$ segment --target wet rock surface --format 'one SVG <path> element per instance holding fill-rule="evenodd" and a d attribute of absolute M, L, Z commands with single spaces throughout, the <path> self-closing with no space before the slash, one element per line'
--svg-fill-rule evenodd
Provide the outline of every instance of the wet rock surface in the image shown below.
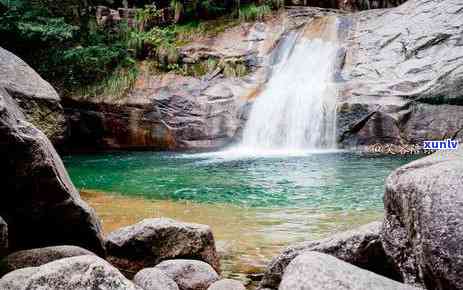
<path fill-rule="evenodd" d="M 321 240 L 312 241 L 300 243 L 289 247 L 283 251 L 280 255 L 273 259 L 268 266 L 260 283 L 259 289 L 278 289 L 283 274 L 288 265 L 293 260 L 300 255 L 309 251 L 315 251 L 328 254 L 359 267 L 387 276 L 394 279 L 400 279 L 400 277 L 393 267 L 385 253 L 381 242 L 380 235 L 382 223 L 378 222 L 374 222 L 353 230 L 340 233 Z"/>
<path fill-rule="evenodd" d="M 7 90 L 0 88 L 0 164 L 3 174 L 2 196 L 0 202 L 0 215 L 8 223 L 8 235 L 10 251 L 65 244 L 81 246 L 99 254 L 104 254 L 104 249 L 99 221 L 94 212 L 82 199 L 70 180 L 62 162 L 48 138 L 31 124 L 27 122 L 17 103 Z"/>
<path fill-rule="evenodd" d="M 282 278 L 282 281 L 278 289 L 281 290 L 368 290 L 374 289 L 391 290 L 419 290 L 417 288 L 394 281 L 371 272 L 362 269 L 340 260 L 332 256 L 316 252 L 307 252 L 297 257 L 288 265 Z"/>
<path fill-rule="evenodd" d="M 124 269 L 124 260 L 133 265 L 134 269 L 154 266 L 162 261 L 177 258 L 201 260 L 209 264 L 218 271 L 220 271 L 219 259 L 215 247 L 215 242 L 210 227 L 205 225 L 179 222 L 171 219 L 163 218 L 157 219 L 146 219 L 136 224 L 122 228 L 111 233 L 107 237 L 106 247 L 109 255 L 116 258 L 111 261 Z"/>
<path fill-rule="evenodd" d="M 93 255 L 87 255 L 62 259 L 36 267 L 23 268 L 12 272 L 4 276 L 0 280 L 0 289 L 7 290 L 35 289 L 50 290 L 71 290 L 94 289 L 131 290 L 142 290 L 142 288 L 138 287 L 124 277 L 119 271 L 104 260 Z"/>
<path fill-rule="evenodd" d="M 23 268 L 32 267 L 37 267 L 50 262 L 64 258 L 85 255 L 95 255 L 89 251 L 79 247 L 73 246 L 53 246 L 49 247 L 25 250 L 12 253 L 0 261 L 0 276 L 12 271 Z"/>
<path fill-rule="evenodd" d="M 145 268 L 137 273 L 134 278 L 133 281 L 136 285 L 140 286 L 143 290 L 180 290 L 174 280 L 169 277 L 160 270 L 153 268 Z"/>
<path fill-rule="evenodd" d="M 219 277 L 216 271 L 208 264 L 201 261 L 177 259 L 179 260 L 167 260 L 155 266 L 155 268 L 161 271 L 176 282 L 180 290 L 207 290 L 210 285 L 219 280 Z"/>
<path fill-rule="evenodd" d="M 404 281 L 411 284 L 422 285 L 429 289 L 463 289 L 463 283 L 463 242 L 462 228 L 463 224 L 463 195 L 463 149 L 456 152 L 440 152 L 408 164 L 394 171 L 386 180 L 386 189 L 384 199 L 386 213 L 383 226 L 382 239 L 386 253 L 392 258 Z"/>
<path fill-rule="evenodd" d="M 54 143 L 60 143 L 64 140 L 66 128 L 66 122 L 63 109 L 60 103 L 60 98 L 58 94 L 50 84 L 44 80 L 30 67 L 22 60 L 7 50 L 0 48 L 0 87 L 6 90 L 11 97 L 17 102 L 26 119 L 43 132 Z"/>

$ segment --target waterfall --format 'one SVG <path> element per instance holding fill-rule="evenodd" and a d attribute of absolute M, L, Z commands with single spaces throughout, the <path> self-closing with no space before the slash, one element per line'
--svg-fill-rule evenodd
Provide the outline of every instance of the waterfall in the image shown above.
<path fill-rule="evenodd" d="M 272 69 L 272 73 L 265 87 L 254 103 L 243 132 L 243 138 L 240 148 L 253 151 L 266 150 L 277 150 L 282 151 L 332 149 L 336 148 L 336 136 L 335 132 L 336 114 L 336 91 L 333 84 L 334 67 L 338 48 L 335 41 L 323 39 L 319 37 L 308 37 L 309 31 L 290 34 L 281 46 L 278 58 Z"/>

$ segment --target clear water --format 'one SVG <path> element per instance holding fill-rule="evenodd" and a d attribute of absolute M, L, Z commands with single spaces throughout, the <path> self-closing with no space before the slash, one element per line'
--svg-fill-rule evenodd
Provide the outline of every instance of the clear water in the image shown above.
<path fill-rule="evenodd" d="M 250 157 L 242 159 L 229 158 L 206 154 L 187 154 L 140 152 L 67 156 L 64 160 L 73 181 L 78 188 L 120 193 L 124 195 L 137 196 L 153 199 L 162 199 L 185 200 L 206 203 L 224 203 L 252 207 L 294 207 L 313 208 L 319 210 L 348 210 L 383 209 L 382 199 L 384 178 L 394 169 L 410 160 L 410 157 L 368 157 L 358 154 L 345 152 L 322 154 L 308 154 L 304 156 L 282 157 L 277 156 L 265 157 Z"/>
<path fill-rule="evenodd" d="M 109 232 L 120 227 L 138 222 L 142 219 L 163 216 L 185 221 L 211 225 L 221 255 L 224 275 L 249 282 L 247 274 L 261 272 L 270 259 L 276 255 L 287 245 L 296 242 L 321 238 L 333 233 L 349 229 L 381 218 L 383 213 L 383 194 L 384 178 L 394 169 L 414 159 L 414 157 L 392 156 L 371 156 L 347 152 L 296 152 L 292 155 L 273 150 L 264 155 L 243 155 L 242 151 L 232 149 L 224 152 L 200 154 L 189 154 L 150 152 L 127 152 L 66 156 L 64 160 L 74 184 L 83 192 L 84 198 L 94 207 L 102 220 L 105 231 Z"/>
<path fill-rule="evenodd" d="M 186 154 L 143 152 L 66 156 L 64 160 L 73 181 L 78 188 L 114 192 L 130 196 L 140 196 L 151 199 L 185 200 L 203 203 L 223 203 L 249 207 L 291 207 L 316 209 L 320 211 L 338 210 L 366 210 L 383 208 L 382 200 L 384 179 L 392 170 L 409 161 L 411 157 L 369 157 L 358 154 L 345 152 L 283 157 L 278 156 L 237 158 L 229 158 L 211 154 Z"/>

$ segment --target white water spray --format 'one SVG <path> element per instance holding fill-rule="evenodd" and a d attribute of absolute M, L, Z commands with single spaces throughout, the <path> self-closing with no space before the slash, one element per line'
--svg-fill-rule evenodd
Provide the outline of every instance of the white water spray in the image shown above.
<path fill-rule="evenodd" d="M 336 121 L 336 93 L 333 83 L 333 77 L 337 51 L 337 45 L 333 42 L 323 40 L 319 38 L 311 39 L 307 38 L 303 35 L 299 36 L 295 35 L 289 36 L 281 48 L 282 55 L 273 68 L 272 75 L 262 93 L 257 97 L 244 130 L 242 143 L 239 147 L 240 150 L 257 152 L 274 150 L 288 152 L 324 149 L 336 149 L 335 125 Z"/>

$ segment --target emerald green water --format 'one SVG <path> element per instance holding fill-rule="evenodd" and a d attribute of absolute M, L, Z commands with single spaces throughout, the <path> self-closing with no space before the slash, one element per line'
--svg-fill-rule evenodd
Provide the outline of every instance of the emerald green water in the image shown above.
<path fill-rule="evenodd" d="M 108 154 L 66 156 L 64 160 L 73 181 L 78 188 L 114 192 L 130 196 L 141 196 L 152 199 L 185 200 L 204 203 L 224 203 L 252 207 L 285 207 L 312 208 L 320 210 L 359 210 L 382 209 L 382 199 L 384 179 L 392 170 L 412 160 L 412 157 L 376 156 L 368 156 L 352 153 L 307 154 L 303 156 L 230 158 L 214 154 L 185 154 L 150 152 L 125 152 Z"/>
<path fill-rule="evenodd" d="M 301 241 L 317 239 L 373 221 L 381 219 L 383 214 L 383 203 L 384 179 L 394 169 L 414 159 L 414 157 L 394 156 L 375 156 L 344 152 L 313 154 L 308 153 L 291 156 L 272 155 L 262 156 L 243 156 L 231 150 L 219 153 L 191 154 L 148 152 L 128 152 L 66 156 L 64 160 L 74 184 L 83 192 L 83 196 L 96 210 L 101 219 L 106 232 L 137 222 L 144 218 L 164 216 L 188 222 L 207 224 L 211 226 L 222 260 L 222 269 L 225 276 L 239 279 L 251 283 L 248 274 L 262 272 L 268 261 L 289 244 Z"/>

